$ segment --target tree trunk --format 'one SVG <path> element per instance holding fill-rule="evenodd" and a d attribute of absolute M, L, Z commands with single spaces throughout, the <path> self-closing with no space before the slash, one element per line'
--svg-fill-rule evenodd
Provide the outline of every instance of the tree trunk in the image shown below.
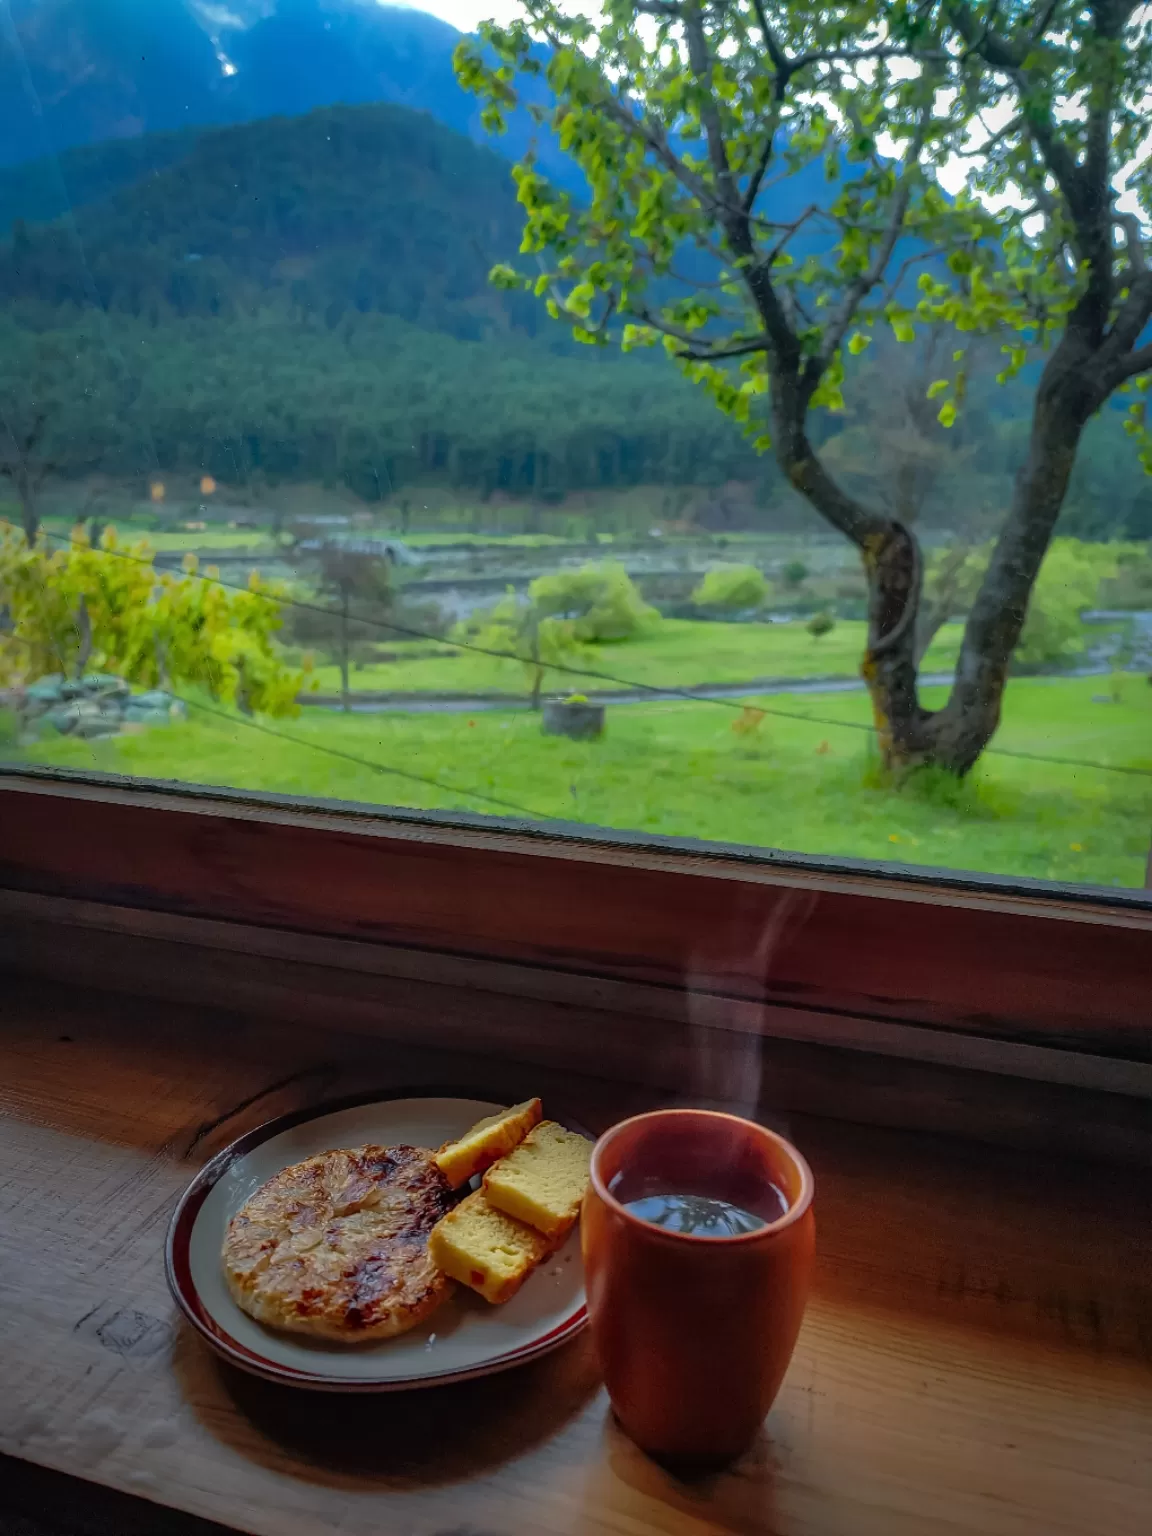
<path fill-rule="evenodd" d="M 92 626 L 86 598 L 82 596 L 79 603 L 77 619 L 78 645 L 75 664 L 75 679 L 78 681 L 83 678 L 93 649 L 93 639 Z"/>
<path fill-rule="evenodd" d="M 880 752 L 886 767 L 900 772 L 933 761 L 932 714 L 921 706 L 918 694 L 917 620 L 922 588 L 922 560 L 916 536 L 899 524 L 892 524 L 888 533 L 870 538 L 862 552 L 869 593 L 869 641 L 861 671 L 869 690 Z"/>
<path fill-rule="evenodd" d="M 342 593 L 340 623 L 340 667 L 342 708 L 344 712 L 350 712 L 349 655 L 349 596 L 346 588 Z"/>
<path fill-rule="evenodd" d="M 933 712 L 919 705 L 916 675 L 922 651 L 917 635 L 921 575 L 919 554 L 913 535 L 896 525 L 893 534 L 865 545 L 864 558 L 870 593 L 870 642 L 862 670 L 872 698 L 874 718 L 885 766 L 900 771 L 930 763 L 963 777 L 970 771 L 997 730 L 1012 656 L 1019 641 L 1035 581 L 1052 537 L 1087 414 L 1081 402 L 1058 387 L 1047 390 L 1040 386 L 1028 455 L 1017 477 L 1009 513 L 968 618 L 951 695 L 943 709 Z"/>
<path fill-rule="evenodd" d="M 917 629 L 922 597 L 922 562 L 916 537 L 901 521 L 872 512 L 845 491 L 828 473 L 809 442 L 804 425 L 808 402 L 797 366 L 783 366 L 770 379 L 773 440 L 777 460 L 794 488 L 831 524 L 851 540 L 861 552 L 869 593 L 869 640 L 861 671 L 869 690 L 884 765 L 899 772 L 925 765 L 939 766 L 962 777 L 970 771 L 996 731 L 1012 656 L 1020 637 L 1032 591 L 1055 528 L 1085 423 L 1108 395 L 1092 368 L 1094 338 L 1080 326 L 1072 325 L 1046 363 L 1036 395 L 1027 457 L 1017 476 L 1009 511 L 966 623 L 954 685 L 942 710 L 929 712 L 919 702 Z"/>
<path fill-rule="evenodd" d="M 1051 541 L 1072 470 L 1082 430 L 1094 404 L 1082 398 L 1078 389 L 1062 387 L 1058 354 L 1049 362 L 1037 396 L 1028 455 L 1016 479 L 1010 510 L 967 621 L 953 688 L 947 704 L 934 718 L 935 760 L 960 776 L 971 770 L 997 729 L 1012 656 L 1020 638 L 1033 588 Z"/>
<path fill-rule="evenodd" d="M 31 547 L 35 542 L 39 533 L 40 521 L 35 488 L 26 474 L 21 473 L 13 477 L 21 507 L 22 524 L 27 544 Z"/>

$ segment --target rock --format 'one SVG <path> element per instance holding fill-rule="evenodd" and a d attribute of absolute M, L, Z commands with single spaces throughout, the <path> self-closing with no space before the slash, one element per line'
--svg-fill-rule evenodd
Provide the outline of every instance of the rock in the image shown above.
<path fill-rule="evenodd" d="M 74 729 L 80 717 L 80 713 L 78 705 L 71 703 L 59 705 L 46 711 L 41 718 L 41 724 L 61 734 L 70 734 Z"/>
<path fill-rule="evenodd" d="M 130 698 L 132 689 L 123 679 L 111 674 L 87 674 L 82 680 L 85 693 L 102 697 L 110 697 Z"/>
<path fill-rule="evenodd" d="M 126 702 L 125 707 L 134 711 L 138 709 L 157 710 L 163 710 L 167 716 L 173 702 L 172 696 L 164 690 L 153 690 L 131 696 Z"/>
<path fill-rule="evenodd" d="M 96 715 L 81 715 L 76 722 L 71 734 L 82 739 L 91 739 L 118 735 L 121 727 L 119 718 L 96 713 Z"/>
<path fill-rule="evenodd" d="M 603 734 L 605 717 L 605 705 L 586 702 L 569 702 L 562 700 L 550 700 L 543 703 L 542 728 L 545 734 L 560 735 L 579 740 L 594 739 Z"/>
<path fill-rule="evenodd" d="M 167 709 L 133 709 L 129 712 L 125 712 L 124 721 L 126 725 L 152 725 L 167 724 L 171 722 L 171 715 Z"/>
<path fill-rule="evenodd" d="M 25 699 L 30 705 L 47 707 L 58 703 L 63 696 L 60 690 L 66 681 L 61 673 L 42 677 L 25 689 Z"/>
<path fill-rule="evenodd" d="M 32 741 L 45 732 L 73 735 L 85 739 L 113 736 L 124 730 L 138 731 L 186 717 L 187 707 L 164 689 L 154 689 L 133 695 L 129 684 L 113 674 L 92 673 L 79 680 L 70 680 L 59 674 L 39 679 L 27 689 L 11 691 L 15 708 L 19 711 L 21 737 Z"/>

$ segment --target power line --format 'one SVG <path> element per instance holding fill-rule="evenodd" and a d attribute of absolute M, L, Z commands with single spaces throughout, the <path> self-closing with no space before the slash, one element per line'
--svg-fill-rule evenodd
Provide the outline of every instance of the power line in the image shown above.
<path fill-rule="evenodd" d="M 748 706 L 783 718 L 833 725 L 870 732 L 874 729 L 869 725 L 811 715 L 803 712 L 783 710 L 777 707 L 749 706 L 736 700 L 702 696 L 684 688 L 638 682 L 603 670 L 556 662 L 547 664 L 547 670 L 612 683 L 619 687 L 667 698 L 680 698 L 689 702 L 714 704 L 740 713 Z M 523 663 L 526 659 L 516 653 L 479 645 L 471 641 L 445 639 L 429 631 L 349 612 L 350 620 L 382 631 L 428 641 L 494 659 Z M 257 590 L 197 570 L 185 574 L 229 590 L 255 596 L 265 601 L 332 618 L 343 618 L 342 611 L 296 597 Z M 93 548 L 94 552 L 154 568 L 153 561 L 119 549 L 99 549 L 42 528 L 43 536 L 73 547 Z M 0 519 L 8 527 L 17 527 L 8 520 Z"/>
<path fill-rule="evenodd" d="M 377 762 L 319 742 L 314 742 L 274 728 L 242 716 L 236 716 L 223 709 L 205 704 L 201 701 L 171 694 L 175 698 L 187 706 L 218 717 L 230 723 L 240 723 L 248 728 L 297 746 L 303 746 L 381 774 L 400 778 L 438 789 L 449 794 L 460 794 L 533 819 L 553 819 L 549 813 L 537 812 L 509 800 L 484 792 L 451 785 L 432 777 Z"/>
<path fill-rule="evenodd" d="M 762 714 L 816 725 L 853 730 L 875 735 L 874 725 L 735 699 L 702 696 L 687 688 L 644 683 L 601 670 L 562 663 L 547 663 L 547 670 L 612 683 L 619 687 L 663 698 L 676 698 L 692 703 L 717 705 L 740 713 L 751 708 Z M 526 659 L 511 652 L 481 646 L 469 641 L 443 639 L 432 632 L 384 620 L 349 614 L 354 621 L 385 632 L 405 635 L 492 658 L 523 663 Z M 1031 753 L 1010 748 L 989 746 L 984 749 L 984 755 L 1152 778 L 1152 769 Z M 341 611 L 291 596 L 282 596 L 250 588 L 197 570 L 185 573 L 228 590 L 245 593 L 269 602 L 333 618 L 343 617 Z M 153 567 L 153 559 L 136 556 L 125 550 L 103 550 L 42 528 L 43 536 L 73 547 L 92 547 L 94 552 Z M 0 525 L 17 528 L 9 519 L 0 519 Z"/>
<path fill-rule="evenodd" d="M 177 693 L 168 688 L 156 690 L 171 699 L 188 707 L 286 742 L 292 745 L 307 748 L 383 775 L 396 777 L 437 789 L 451 795 L 462 795 L 532 819 L 554 819 L 550 813 L 534 811 L 515 802 L 485 792 L 449 784 L 430 776 L 403 769 L 282 731 L 252 719 Z M 10 633 L 6 638 L 28 646 L 32 643 Z"/>

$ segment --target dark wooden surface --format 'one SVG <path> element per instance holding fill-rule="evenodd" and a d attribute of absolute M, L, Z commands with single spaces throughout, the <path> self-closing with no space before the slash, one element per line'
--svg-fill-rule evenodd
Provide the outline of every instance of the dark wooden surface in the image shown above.
<path fill-rule="evenodd" d="M 170 1509 L 21 1460 L 0 1455 L 0 1536 L 229 1536 L 227 1527 Z"/>
<path fill-rule="evenodd" d="M 420 952 L 179 917 L 144 915 L 159 934 L 114 926 L 131 912 L 94 905 L 82 927 L 46 912 L 30 916 L 0 891 L 0 969 L 153 999 L 157 1007 L 178 1001 L 248 1012 L 259 1018 L 312 1028 L 320 1040 L 332 1032 L 421 1044 L 432 1020 L 445 1049 L 482 1052 L 495 1061 L 565 1070 L 640 1085 L 650 1092 L 762 1102 L 774 1113 L 815 1115 L 861 1123 L 950 1134 L 988 1143 L 1152 1169 L 1152 1097 L 1147 1091 L 1148 1064 L 1105 1060 L 1109 1074 L 1125 1081 L 1124 1091 L 1093 1089 L 1076 1080 L 1048 1080 L 1003 1070 L 1005 1054 L 1023 1072 L 1057 1065 L 1075 1075 L 1084 1063 L 1068 1053 L 905 1027 L 888 1050 L 933 1049 L 931 1060 L 879 1052 L 873 1022 L 788 1010 L 727 999 Z M 819 1039 L 780 1038 L 775 1031 L 798 1026 L 823 1030 Z"/>
<path fill-rule="evenodd" d="M 0 783 L 0 885 L 541 965 L 892 1020 L 906 1020 L 1152 1058 L 1146 996 L 1152 967 L 1152 906 L 1106 893 L 1056 900 L 966 890 L 912 872 L 886 879 L 832 873 L 765 854 L 687 854 L 612 843 L 450 829 L 365 816 L 294 812 L 232 797 L 53 784 L 9 776 Z"/>
<path fill-rule="evenodd" d="M 0 1350 L 0 1450 L 220 1524 L 269 1536 L 378 1535 L 702 1536 L 709 1531 L 817 1536 L 1145 1536 L 1152 1491 L 1152 1251 L 1147 1174 L 994 1150 L 952 1140 L 766 1112 L 808 1155 L 817 1179 L 818 1269 L 815 1290 L 790 1373 L 760 1441 L 736 1468 L 706 1480 L 682 1480 L 644 1458 L 612 1425 L 586 1338 L 545 1361 L 485 1382 L 370 1401 L 314 1397 L 269 1387 L 224 1368 L 177 1322 L 162 1279 L 161 1246 L 170 1205 L 194 1167 L 250 1125 L 281 1111 L 359 1087 L 453 1082 L 496 1097 L 540 1090 L 549 1106 L 596 1127 L 667 1097 L 648 1088 L 437 1049 L 433 1019 L 424 1047 L 199 1009 L 21 984 L 6 985 L 0 1032 Z M 170 1536 L 207 1536 L 186 1524 Z"/>

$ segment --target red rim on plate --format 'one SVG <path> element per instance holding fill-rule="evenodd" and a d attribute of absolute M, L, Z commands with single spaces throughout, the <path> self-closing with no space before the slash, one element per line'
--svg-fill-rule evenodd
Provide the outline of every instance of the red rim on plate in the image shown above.
<path fill-rule="evenodd" d="M 223 1175 L 258 1146 L 292 1128 L 343 1111 L 402 1100 L 472 1098 L 470 1093 L 456 1089 L 439 1091 L 425 1087 L 352 1096 L 275 1117 L 242 1136 L 206 1163 L 181 1195 L 169 1223 L 165 1251 L 166 1274 L 171 1293 L 185 1318 L 213 1349 L 241 1369 L 274 1382 L 321 1391 L 378 1392 L 409 1390 L 475 1379 L 515 1367 L 553 1351 L 581 1331 L 588 1318 L 583 1301 L 564 1321 L 524 1344 L 469 1366 L 391 1378 L 350 1377 L 310 1372 L 267 1358 L 234 1338 L 208 1311 L 193 1280 L 190 1253 L 192 1231 L 205 1201 Z M 583 1128 L 565 1119 L 565 1126 L 594 1140 Z"/>

